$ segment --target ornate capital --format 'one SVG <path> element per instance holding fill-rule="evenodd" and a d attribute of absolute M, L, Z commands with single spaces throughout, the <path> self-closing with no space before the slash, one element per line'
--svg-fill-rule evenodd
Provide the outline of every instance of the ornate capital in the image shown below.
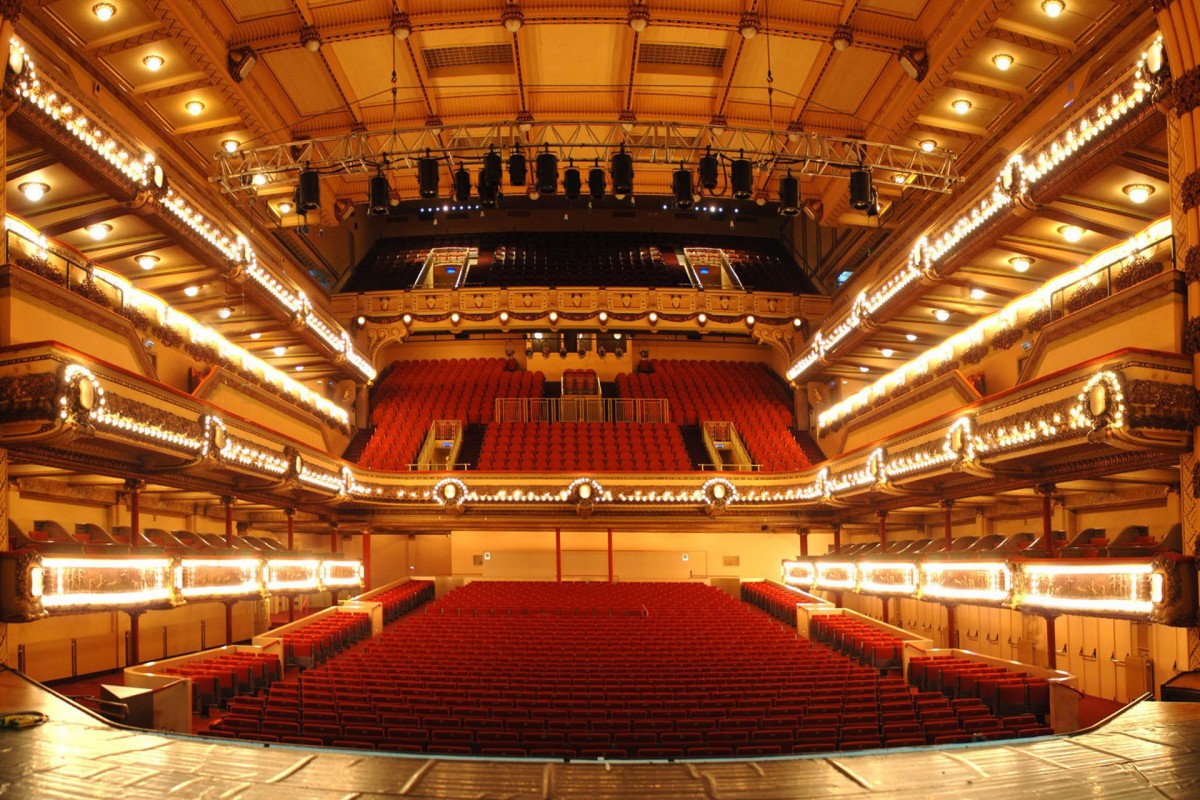
<path fill-rule="evenodd" d="M 13 24 L 18 23 L 23 3 L 22 0 L 0 0 L 0 18 Z"/>

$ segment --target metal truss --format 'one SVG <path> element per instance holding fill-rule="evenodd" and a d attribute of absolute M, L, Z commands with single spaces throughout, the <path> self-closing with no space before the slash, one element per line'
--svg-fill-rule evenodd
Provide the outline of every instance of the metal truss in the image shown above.
<path fill-rule="evenodd" d="M 300 171 L 311 168 L 322 174 L 365 175 L 415 169 L 417 160 L 428 153 L 447 161 L 452 167 L 477 165 L 491 148 L 505 156 L 517 146 L 529 157 L 548 147 L 563 162 L 573 161 L 582 168 L 596 162 L 606 166 L 613 153 L 623 146 L 638 164 L 693 165 L 709 148 L 725 160 L 742 157 L 752 160 L 760 171 L 789 171 L 798 177 L 844 177 L 860 165 L 880 172 L 907 188 L 947 193 L 959 182 L 955 154 L 945 151 L 925 152 L 917 148 L 809 133 L 750 128 L 723 128 L 671 122 L 568 122 L 520 123 L 507 122 L 425 127 L 379 131 L 358 131 L 218 154 L 216 175 L 210 179 L 228 193 L 253 192 L 256 175 L 270 183 L 293 181 Z"/>

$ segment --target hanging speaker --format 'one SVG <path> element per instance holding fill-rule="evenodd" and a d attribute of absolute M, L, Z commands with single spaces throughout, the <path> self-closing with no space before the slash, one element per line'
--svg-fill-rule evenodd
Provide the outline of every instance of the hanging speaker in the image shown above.
<path fill-rule="evenodd" d="M 611 161 L 611 171 L 613 186 L 613 193 L 617 200 L 622 200 L 632 192 L 634 175 L 632 156 L 626 153 L 623 144 L 618 153 L 614 154 Z"/>
<path fill-rule="evenodd" d="M 702 189 L 711 193 L 716 190 L 718 181 L 718 166 L 717 157 L 709 150 L 704 156 L 700 158 L 698 167 L 699 177 L 699 183 Z"/>
<path fill-rule="evenodd" d="M 576 168 L 571 166 L 565 170 L 564 174 L 563 183 L 564 193 L 567 199 L 571 200 L 575 200 L 579 198 L 581 193 L 582 183 L 580 171 Z"/>
<path fill-rule="evenodd" d="M 368 216 L 385 216 L 388 212 L 390 197 L 390 188 L 387 178 L 381 174 L 370 177 L 368 195 Z"/>
<path fill-rule="evenodd" d="M 439 189 L 439 164 L 436 158 L 429 156 L 427 151 L 427 156 L 418 160 L 418 184 L 420 197 L 426 199 L 437 198 Z"/>
<path fill-rule="evenodd" d="M 606 184 L 606 176 L 604 170 L 596 166 L 589 171 L 588 183 L 589 189 L 589 194 L 592 200 L 602 200 L 605 194 Z"/>
<path fill-rule="evenodd" d="M 554 154 L 546 150 L 537 155 L 535 165 L 536 183 L 538 191 L 544 195 L 556 194 L 558 181 L 558 157 Z"/>
<path fill-rule="evenodd" d="M 469 203 L 471 183 L 469 173 L 460 165 L 459 169 L 454 174 L 454 193 L 456 203 L 461 204 Z"/>
<path fill-rule="evenodd" d="M 690 210 L 693 206 L 693 178 L 691 172 L 681 164 L 680 168 L 673 173 L 672 186 L 676 207 L 683 210 Z"/>
<path fill-rule="evenodd" d="M 306 169 L 300 173 L 297 194 L 299 208 L 305 211 L 316 209 L 320 206 L 320 189 L 319 174 L 314 170 Z"/>
<path fill-rule="evenodd" d="M 857 210 L 866 210 L 872 205 L 872 178 L 870 170 L 859 168 L 851 171 L 849 176 L 850 188 L 850 205 Z"/>
<path fill-rule="evenodd" d="M 508 160 L 508 169 L 510 185 L 520 187 L 525 186 L 527 177 L 527 165 L 525 156 L 515 147 Z"/>
<path fill-rule="evenodd" d="M 796 216 L 799 212 L 799 180 L 793 176 L 789 174 L 779 180 L 779 213 L 785 216 Z"/>
<path fill-rule="evenodd" d="M 730 180 L 733 196 L 738 199 L 748 199 L 752 196 L 753 188 L 753 174 L 751 162 L 747 159 L 740 158 L 732 161 L 730 169 Z"/>

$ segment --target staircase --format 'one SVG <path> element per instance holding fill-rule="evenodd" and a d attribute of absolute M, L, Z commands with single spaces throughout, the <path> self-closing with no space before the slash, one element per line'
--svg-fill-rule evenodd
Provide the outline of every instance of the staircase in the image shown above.
<path fill-rule="evenodd" d="M 680 425 L 679 429 L 690 461 L 694 468 L 698 468 L 702 464 L 711 464 L 711 459 L 704 443 L 700 425 Z"/>
<path fill-rule="evenodd" d="M 821 450 L 811 435 L 806 431 L 790 428 L 789 431 L 808 459 L 811 464 L 818 464 L 828 459 Z"/>
<path fill-rule="evenodd" d="M 476 423 L 466 425 L 463 431 L 462 441 L 458 456 L 458 463 L 467 464 L 473 469 L 478 463 L 480 453 L 487 428 L 487 424 Z"/>
<path fill-rule="evenodd" d="M 374 426 L 363 428 L 358 430 L 350 441 L 342 455 L 343 459 L 352 463 L 357 463 L 374 432 Z"/>

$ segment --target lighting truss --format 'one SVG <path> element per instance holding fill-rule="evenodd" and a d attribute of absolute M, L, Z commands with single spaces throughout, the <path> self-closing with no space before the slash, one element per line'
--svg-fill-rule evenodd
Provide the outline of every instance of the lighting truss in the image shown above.
<path fill-rule="evenodd" d="M 709 126 L 671 122 L 619 122 L 575 121 L 533 123 L 526 132 L 515 122 L 505 122 L 373 131 L 360 131 L 216 154 L 217 173 L 210 179 L 231 195 L 256 191 L 255 175 L 263 175 L 269 183 L 294 183 L 301 170 L 312 169 L 324 174 L 373 176 L 380 170 L 415 170 L 417 161 L 427 151 L 450 162 L 479 162 L 491 148 L 504 155 L 516 145 L 529 155 L 548 147 L 562 159 L 572 159 L 583 165 L 598 159 L 605 163 L 622 146 L 638 164 L 695 164 L 708 147 L 730 159 L 746 157 L 761 168 L 789 170 L 796 176 L 847 178 L 850 170 L 862 166 L 893 175 L 903 175 L 905 187 L 948 194 L 959 181 L 955 154 L 946 151 L 924 152 L 918 148 L 828 136 L 817 133 L 791 133 L 760 128 L 725 128 L 719 135 Z"/>

